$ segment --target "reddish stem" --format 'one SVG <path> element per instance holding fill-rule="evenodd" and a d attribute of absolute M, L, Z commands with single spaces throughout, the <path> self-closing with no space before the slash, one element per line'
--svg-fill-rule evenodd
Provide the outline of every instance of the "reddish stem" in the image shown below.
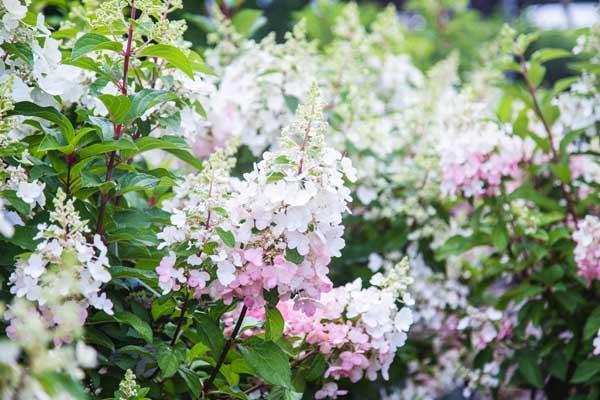
<path fill-rule="evenodd" d="M 521 73 L 525 82 L 527 89 L 532 100 L 534 112 L 541 121 L 544 127 L 549 143 L 552 156 L 552 163 L 559 163 L 560 160 L 558 152 L 554 143 L 554 135 L 548 122 L 544 115 L 537 99 L 535 88 L 532 84 L 528 77 L 528 70 L 524 54 L 519 54 L 521 69 Z M 578 228 L 578 221 L 576 211 L 569 191 L 566 185 L 561 180 L 560 185 L 561 193 L 567 204 L 567 212 L 571 217 L 576 229 Z"/>
<path fill-rule="evenodd" d="M 123 77 L 120 85 L 121 95 L 128 96 L 128 77 L 130 65 L 130 59 L 132 52 L 132 47 L 134 26 L 133 21 L 136 15 L 136 9 L 134 4 L 134 0 L 132 0 L 130 19 L 131 19 L 129 27 L 126 47 L 124 55 Z M 101 202 L 98 215 L 98 219 L 96 228 L 96 232 L 102 236 L 104 236 L 104 221 L 107 205 L 110 199 L 110 195 L 106 194 L 101 194 Z M 107 164 L 107 169 L 105 177 L 105 182 L 110 181 L 115 167 L 116 155 L 116 150 L 110 153 L 109 160 Z M 118 140 L 121 136 L 123 131 L 123 124 L 118 124 L 114 126 L 114 140 Z"/>

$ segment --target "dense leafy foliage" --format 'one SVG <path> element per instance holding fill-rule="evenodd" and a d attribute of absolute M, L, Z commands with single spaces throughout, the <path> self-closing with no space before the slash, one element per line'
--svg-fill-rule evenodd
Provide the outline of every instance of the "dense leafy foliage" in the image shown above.
<path fill-rule="evenodd" d="M 299 20 L 280 42 L 272 35 L 252 40 L 265 21 L 262 12 L 219 1 L 208 17 L 188 15 L 186 19 L 208 31 L 207 45 L 199 48 L 184 39 L 186 21 L 174 18 L 183 3 L 172 0 L 87 0 L 70 4 L 64 19 L 51 29 L 34 1 L 2 0 L 0 36 L 0 278 L 4 339 L 0 341 L 0 395 L 7 399 L 174 399 L 203 398 L 266 399 L 337 398 L 433 399 L 455 391 L 465 397 L 500 398 L 596 399 L 600 385 L 600 220 L 598 216 L 600 91 L 599 27 L 579 31 L 574 49 L 540 47 L 537 36 L 481 19 L 462 2 L 412 1 L 409 6 L 422 28 L 400 19 L 396 9 L 321 1 L 297 14 Z M 569 62 L 570 76 L 554 82 L 547 78 L 547 66 L 558 60 Z"/>

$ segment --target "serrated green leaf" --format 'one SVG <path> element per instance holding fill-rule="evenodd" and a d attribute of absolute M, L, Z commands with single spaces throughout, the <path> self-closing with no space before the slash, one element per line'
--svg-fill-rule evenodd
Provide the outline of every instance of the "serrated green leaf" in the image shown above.
<path fill-rule="evenodd" d="M 108 111 L 111 121 L 116 124 L 122 124 L 125 120 L 125 118 L 130 111 L 132 107 L 131 100 L 127 96 L 119 95 L 102 94 L 98 97 L 106 107 Z"/>
<path fill-rule="evenodd" d="M 183 52 L 174 46 L 162 44 L 156 44 L 145 47 L 137 53 L 137 57 L 156 57 L 164 59 L 185 73 L 192 79 L 194 79 L 193 69 L 189 60 Z"/>
<path fill-rule="evenodd" d="M 281 314 L 277 308 L 273 307 L 268 307 L 266 310 L 266 319 L 264 324 L 265 332 L 265 338 L 274 342 L 278 340 L 282 337 L 284 329 L 284 320 Z"/>
<path fill-rule="evenodd" d="M 155 106 L 164 102 L 176 100 L 177 98 L 173 92 L 163 90 L 150 89 L 144 88 L 131 97 L 131 106 L 129 112 L 124 119 L 125 121 L 129 123 L 142 116 L 146 111 Z"/>
<path fill-rule="evenodd" d="M 223 229 L 217 226 L 216 231 L 217 233 L 225 245 L 231 248 L 235 247 L 235 238 L 233 234 L 229 231 Z"/>
<path fill-rule="evenodd" d="M 7 53 L 15 55 L 18 58 L 22 60 L 29 65 L 32 66 L 34 61 L 33 56 L 33 52 L 30 46 L 24 43 L 16 43 L 4 42 L 0 47 L 6 51 Z"/>
<path fill-rule="evenodd" d="M 522 353 L 518 357 L 518 369 L 527 382 L 537 388 L 542 388 L 544 383 L 543 377 L 541 373 L 540 369 L 538 365 L 537 358 L 532 352 L 527 351 Z"/>
<path fill-rule="evenodd" d="M 584 327 L 584 335 L 583 333 L 584 340 L 588 340 L 595 336 L 600 328 L 600 306 L 597 306 L 592 312 L 589 317 L 588 317 Z"/>
<path fill-rule="evenodd" d="M 112 40 L 102 35 L 91 32 L 85 34 L 78 39 L 73 46 L 73 48 L 70 59 L 75 60 L 84 55 L 90 52 L 100 50 L 104 50 L 121 51 L 123 47 L 121 43 Z"/>
<path fill-rule="evenodd" d="M 0 192 L 0 197 L 8 201 L 13 208 L 21 215 L 28 216 L 31 210 L 31 206 L 27 203 L 17 196 L 16 191 L 12 190 L 4 190 Z"/>
<path fill-rule="evenodd" d="M 195 326 L 202 343 L 208 346 L 215 359 L 219 355 L 225 345 L 225 341 L 222 330 L 218 326 L 214 320 L 204 314 L 200 314 L 195 316 L 196 323 Z"/>
<path fill-rule="evenodd" d="M 68 118 L 52 107 L 42 107 L 30 102 L 19 102 L 14 105 L 14 109 L 8 114 L 13 115 L 19 115 L 36 117 L 41 118 L 56 124 L 66 139 L 67 143 L 71 143 L 71 142 L 75 135 L 75 131 L 71 123 Z"/>
<path fill-rule="evenodd" d="M 180 375 L 195 398 L 199 398 L 201 389 L 200 379 L 198 375 L 193 371 L 189 369 L 184 367 L 179 367 L 178 374 Z"/>
<path fill-rule="evenodd" d="M 122 194 L 133 191 L 137 191 L 150 189 L 156 186 L 160 181 L 160 179 L 148 174 L 140 173 L 127 173 L 122 175 L 118 178 L 117 193 Z"/>
<path fill-rule="evenodd" d="M 558 48 L 544 48 L 539 50 L 538 50 L 533 53 L 531 59 L 537 62 L 542 63 L 552 60 L 569 57 L 571 57 L 574 55 L 569 51 L 564 49 Z"/>
<path fill-rule="evenodd" d="M 136 315 L 130 312 L 123 311 L 114 314 L 113 319 L 121 323 L 124 323 L 130 326 L 141 335 L 144 340 L 148 343 L 152 343 L 153 337 L 152 329 L 148 323 L 144 321 Z"/>
<path fill-rule="evenodd" d="M 600 374 L 600 359 L 593 359 L 591 360 L 586 360 L 578 365 L 572 378 L 571 379 L 571 383 L 584 383 L 590 380 L 597 375 Z"/>
<path fill-rule="evenodd" d="M 291 372 L 288 357 L 273 341 L 263 341 L 257 340 L 239 346 L 240 352 L 248 364 L 257 371 L 258 375 L 267 382 L 272 384 L 288 388 L 292 388 L 291 377 Z"/>
<path fill-rule="evenodd" d="M 189 151 L 181 149 L 165 149 L 165 151 L 173 155 L 183 161 L 189 164 L 199 170 L 203 169 L 202 168 L 202 161 L 198 158 L 191 154 Z"/>
<path fill-rule="evenodd" d="M 136 151 L 137 147 L 133 141 L 129 137 L 125 136 L 116 141 L 108 141 L 101 143 L 97 143 L 87 147 L 82 150 L 79 154 L 80 158 L 85 158 L 106 153 L 114 151 L 123 150 L 129 150 Z"/>

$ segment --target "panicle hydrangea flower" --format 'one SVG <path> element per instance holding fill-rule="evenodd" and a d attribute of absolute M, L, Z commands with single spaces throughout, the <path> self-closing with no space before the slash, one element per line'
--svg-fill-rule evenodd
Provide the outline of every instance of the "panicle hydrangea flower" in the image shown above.
<path fill-rule="evenodd" d="M 579 270 L 579 274 L 583 276 L 589 284 L 592 280 L 600 279 L 600 220 L 597 216 L 587 215 L 583 220 L 579 222 L 578 229 L 572 235 L 576 245 L 574 252 L 575 260 Z"/>
<path fill-rule="evenodd" d="M 405 343 L 408 331 L 413 321 L 411 310 L 407 306 L 398 306 L 401 287 L 405 289 L 411 280 L 407 275 L 407 261 L 403 261 L 368 288 L 362 288 L 362 283 L 360 279 L 341 287 L 334 288 L 331 292 L 323 294 L 316 312 L 310 316 L 295 310 L 291 301 L 281 302 L 278 306 L 286 322 L 284 333 L 318 348 L 325 357 L 329 365 L 324 377 L 333 379 L 348 378 L 355 382 L 366 376 L 371 380 L 375 380 L 379 372 L 388 380 L 388 369 L 394 358 L 397 349 Z M 322 393 L 336 394 L 332 386 L 325 386 Z"/>
<path fill-rule="evenodd" d="M 44 193 L 45 184 L 35 180 L 30 180 L 25 169 L 20 165 L 6 165 L 0 160 L 0 191 L 10 191 L 15 193 L 16 197 L 25 203 L 29 206 L 29 217 L 33 216 L 35 208 L 39 207 L 43 207 L 46 201 Z M 6 208 L 9 204 L 0 198 L 0 234 L 7 237 L 11 237 L 14 233 L 14 227 L 25 224 L 17 212 Z M 23 158 L 26 162 L 26 153 L 23 153 Z"/>
<path fill-rule="evenodd" d="M 454 312 L 465 308 L 467 304 L 468 288 L 452 275 L 435 272 L 427 266 L 422 255 L 418 253 L 416 244 L 411 244 L 407 252 L 410 262 L 409 276 L 412 282 L 405 295 L 405 304 L 410 305 L 417 304 L 413 309 L 414 324 L 412 331 L 418 334 L 443 331 L 448 315 Z M 401 258 L 401 254 L 396 252 L 387 254 L 381 260 L 381 268 L 385 271 L 391 271 Z M 372 279 L 377 279 L 375 274 Z M 435 296 L 430 295 L 435 292 Z"/>
<path fill-rule="evenodd" d="M 442 191 L 443 195 L 456 196 L 461 195 L 478 198 L 496 195 L 500 190 L 500 186 L 503 179 L 519 180 L 522 174 L 520 164 L 527 159 L 530 152 L 527 143 L 519 137 L 511 135 L 498 125 L 483 118 L 484 112 L 483 104 L 478 104 L 471 101 L 467 92 L 456 99 L 453 105 L 454 114 L 447 119 L 445 126 L 446 134 L 441 136 L 438 150 L 440 155 L 440 166 L 442 173 Z"/>
<path fill-rule="evenodd" d="M 561 138 L 570 131 L 575 130 L 584 129 L 589 136 L 593 136 L 596 132 L 595 122 L 600 121 L 600 94 L 597 89 L 598 82 L 595 76 L 584 71 L 577 81 L 572 84 L 569 91 L 563 92 L 552 100 L 552 104 L 558 106 L 561 115 L 555 123 L 554 132 Z"/>
<path fill-rule="evenodd" d="M 222 241 L 218 231 L 225 222 L 228 216 L 225 206 L 225 199 L 231 195 L 233 179 L 228 175 L 235 161 L 232 156 L 236 146 L 232 145 L 225 149 L 220 150 L 212 154 L 204 164 L 204 168 L 200 173 L 187 175 L 181 183 L 173 188 L 175 196 L 164 202 L 163 208 L 171 213 L 171 224 L 165 227 L 157 236 L 160 241 L 159 249 L 167 248 L 171 249 L 168 255 L 163 258 L 156 270 L 159 285 L 165 295 L 173 290 L 180 290 L 183 285 L 194 290 L 194 297 L 201 296 L 210 279 L 209 273 L 199 268 L 212 253 L 210 243 L 217 245 Z M 178 261 L 175 251 L 180 248 L 184 249 L 188 254 L 184 263 Z"/>
<path fill-rule="evenodd" d="M 577 38 L 576 45 L 573 50 L 573 53 L 577 55 L 583 53 L 588 53 L 592 56 L 591 61 L 594 63 L 600 63 L 600 23 L 596 23 L 591 26 L 589 31 L 584 35 L 582 35 Z"/>
<path fill-rule="evenodd" d="M 342 217 L 350 200 L 350 190 L 345 186 L 344 177 L 351 179 L 356 174 L 349 160 L 336 151 L 326 146 L 324 137 L 327 127 L 317 87 L 313 85 L 306 103 L 298 107 L 295 121 L 283 130 L 281 151 L 264 153 L 262 161 L 256 164 L 253 171 L 244 175 L 244 180 L 227 205 L 231 233 L 235 239 L 235 247 L 221 247 L 211 258 L 216 265 L 218 279 L 212 287 L 213 294 L 228 301 L 234 298 L 241 298 L 248 307 L 259 308 L 266 304 L 262 292 L 276 289 L 280 297 L 285 299 L 297 294 L 296 305 L 308 312 L 314 311 L 313 303 L 321 294 L 330 290 L 332 285 L 328 277 L 328 265 L 332 257 L 338 257 L 344 245 Z"/>
<path fill-rule="evenodd" d="M 34 252 L 23 256 L 18 259 L 14 272 L 10 275 L 11 293 L 20 298 L 24 298 L 35 303 L 46 324 L 64 334 L 65 340 L 70 340 L 71 333 L 84 324 L 87 317 L 87 309 L 89 305 L 112 315 L 113 304 L 100 289 L 101 285 L 110 281 L 109 265 L 106 248 L 99 235 L 95 235 L 92 243 L 88 242 L 85 236 L 89 231 L 86 221 L 82 221 L 73 205 L 73 200 L 67 200 L 64 192 L 59 189 L 54 200 L 54 209 L 50 214 L 50 225 L 44 224 L 38 225 L 38 232 L 34 239 L 41 239 Z M 7 335 L 13 336 L 15 327 L 12 320 L 7 330 Z"/>
<path fill-rule="evenodd" d="M 202 153 L 206 154 L 233 138 L 239 138 L 240 145 L 247 145 L 254 155 L 258 156 L 268 147 L 277 148 L 281 129 L 291 121 L 294 115 L 292 104 L 305 97 L 307 91 L 306 82 L 317 76 L 316 43 L 306 41 L 305 22 L 300 22 L 294 27 L 293 32 L 286 34 L 284 43 L 276 43 L 274 35 L 269 35 L 259 43 L 249 40 L 243 42 L 229 21 L 216 10 L 218 18 L 219 36 L 216 47 L 207 51 L 207 62 L 219 75 L 218 89 L 203 105 L 206 111 L 206 118 L 201 125 L 202 129 L 196 129 L 196 137 L 193 141 Z"/>
<path fill-rule="evenodd" d="M 359 171 L 356 193 L 359 201 L 369 208 L 363 212 L 366 219 L 392 218 L 402 215 L 411 227 L 409 239 L 413 240 L 434 235 L 438 230 L 438 225 L 444 224 L 433 204 L 441 198 L 439 156 L 436 150 L 442 111 L 457 96 L 453 87 L 457 81 L 457 58 L 452 56 L 431 67 L 424 84 L 417 86 L 409 96 L 411 103 L 401 108 L 395 113 L 386 113 L 376 118 L 376 121 L 388 121 L 390 131 L 387 137 L 372 142 L 365 148 L 365 152 L 356 156 L 350 154 Z M 383 152 L 384 156 L 379 158 L 382 141 L 388 144 Z M 355 147 L 359 148 L 357 143 L 370 143 L 362 138 L 359 142 L 353 141 Z M 372 133 L 366 134 L 362 130 L 359 134 L 368 139 Z M 380 131 L 382 127 L 375 127 L 370 130 Z M 356 124 L 352 129 L 360 129 L 360 124 Z"/>
<path fill-rule="evenodd" d="M 9 335 L 11 342 L 0 341 L 0 366 L 3 370 L 2 383 L 0 387 L 0 398 L 47 399 L 50 394 L 45 392 L 47 388 L 37 379 L 46 373 L 51 372 L 63 372 L 78 380 L 84 379 L 83 368 L 93 368 L 97 366 L 95 350 L 79 339 L 75 345 L 67 346 L 54 346 L 64 339 L 64 333 L 48 325 L 48 320 L 34 303 L 21 298 L 15 297 L 4 317 L 11 321 Z M 65 391 L 58 390 L 52 393 L 52 398 L 59 398 L 67 400 L 75 399 Z M 81 333 L 81 327 L 77 328 L 69 333 L 77 338 Z"/>

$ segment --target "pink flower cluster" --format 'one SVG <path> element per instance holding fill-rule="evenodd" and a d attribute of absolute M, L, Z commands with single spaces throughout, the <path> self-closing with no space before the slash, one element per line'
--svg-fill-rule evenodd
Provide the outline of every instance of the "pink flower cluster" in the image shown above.
<path fill-rule="evenodd" d="M 600 220 L 597 216 L 587 215 L 584 220 L 579 222 L 578 230 L 573 233 L 572 237 L 576 244 L 574 252 L 575 260 L 579 270 L 579 274 L 585 277 L 586 281 L 589 283 L 593 280 L 600 279 Z"/>
<path fill-rule="evenodd" d="M 507 178 L 517 181 L 521 175 L 520 163 L 525 159 L 525 153 L 522 138 L 509 136 L 499 130 L 495 125 L 488 123 L 483 131 L 476 132 L 472 135 L 465 135 L 450 143 L 444 148 L 441 160 L 442 178 L 442 191 L 445 195 L 456 196 L 460 194 L 469 197 L 493 196 L 498 193 L 502 179 Z"/>
<path fill-rule="evenodd" d="M 478 198 L 485 196 L 492 196 L 498 193 L 502 179 L 507 178 L 517 181 L 521 175 L 520 163 L 531 156 L 533 144 L 507 132 L 506 129 L 486 119 L 486 105 L 471 98 L 469 92 L 465 92 L 456 98 L 452 108 L 452 113 L 445 119 L 439 134 L 439 141 L 438 150 L 440 158 L 441 182 L 441 190 L 444 195 L 455 196 L 461 195 Z"/>
<path fill-rule="evenodd" d="M 344 246 L 342 216 L 347 210 L 347 203 L 351 200 L 350 191 L 345 185 L 344 178 L 353 179 L 355 172 L 349 160 L 324 144 L 324 133 L 327 129 L 317 89 L 313 87 L 308 103 L 299 106 L 295 122 L 283 130 L 282 149 L 277 152 L 266 152 L 252 172 L 247 173 L 226 206 L 228 220 L 222 225 L 235 239 L 235 246 L 221 246 L 211 258 L 216 265 L 217 280 L 210 287 L 210 294 L 227 302 L 240 298 L 249 308 L 261 308 L 265 306 L 264 291 L 276 290 L 280 300 L 288 300 L 294 295 L 296 307 L 309 314 L 315 313 L 315 303 L 322 294 L 331 290 L 332 284 L 328 277 L 328 265 L 332 257 L 340 256 Z"/>
<path fill-rule="evenodd" d="M 372 286 L 363 290 L 359 279 L 352 283 L 334 289 L 330 292 L 323 295 L 317 311 L 311 316 L 295 310 L 291 301 L 281 302 L 278 306 L 286 322 L 285 335 L 292 337 L 298 337 L 310 345 L 317 347 L 326 358 L 329 365 L 324 377 L 336 379 L 348 378 L 355 383 L 366 375 L 370 380 L 375 380 L 380 371 L 384 379 L 388 379 L 388 369 L 394 358 L 397 349 L 403 345 L 407 337 L 406 333 L 412 323 L 412 312 L 406 307 L 397 309 L 395 296 L 392 291 Z"/>
<path fill-rule="evenodd" d="M 171 291 L 177 291 L 181 289 L 182 285 L 188 285 L 186 286 L 194 290 L 194 298 L 200 298 L 202 291 L 206 286 L 206 282 L 210 280 L 210 276 L 207 272 L 199 270 L 191 270 L 186 272 L 183 268 L 175 268 L 176 256 L 174 252 L 170 252 L 168 256 L 163 257 L 159 265 L 155 270 L 158 275 L 159 287 L 163 290 L 163 294 L 167 294 Z M 190 261 L 188 257 L 188 262 Z"/>

